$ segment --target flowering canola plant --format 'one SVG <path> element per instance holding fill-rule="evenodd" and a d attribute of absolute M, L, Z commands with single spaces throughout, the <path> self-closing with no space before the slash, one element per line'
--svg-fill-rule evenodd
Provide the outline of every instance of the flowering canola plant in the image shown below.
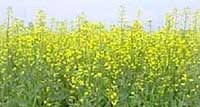
<path fill-rule="evenodd" d="M 109 31 L 103 24 L 86 21 L 82 18 L 77 21 L 78 27 L 66 31 L 64 22 L 59 22 L 52 28 L 47 27 L 45 23 L 45 14 L 40 12 L 37 21 L 32 26 L 26 27 L 22 24 L 17 27 L 13 25 L 8 29 L 9 33 L 5 35 L 6 27 L 2 25 L 0 40 L 0 105 L 3 107 L 148 107 L 146 106 L 159 107 L 189 106 L 198 107 L 200 104 L 200 53 L 200 32 L 189 30 L 185 32 L 175 29 L 170 30 L 164 28 L 152 33 L 145 31 L 140 21 L 136 21 L 131 27 L 127 27 L 113 26 Z M 23 30 L 16 32 L 19 27 Z"/>

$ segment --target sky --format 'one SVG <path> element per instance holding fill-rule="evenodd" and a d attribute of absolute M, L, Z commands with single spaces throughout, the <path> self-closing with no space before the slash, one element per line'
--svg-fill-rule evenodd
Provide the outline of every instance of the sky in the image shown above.
<path fill-rule="evenodd" d="M 7 7 L 11 6 L 12 7 L 16 17 L 23 19 L 25 22 L 29 22 L 34 20 L 37 10 L 41 9 L 45 11 L 48 15 L 50 19 L 51 18 L 54 17 L 59 20 L 65 20 L 63 19 L 69 20 L 69 21 L 73 19 L 82 12 L 84 12 L 87 16 L 89 20 L 96 21 L 103 21 L 106 23 L 117 23 L 119 14 L 119 9 L 120 5 L 124 5 L 126 7 L 127 13 L 127 17 L 129 21 L 133 21 L 136 16 L 137 11 L 140 10 L 142 11 L 142 18 L 145 20 L 151 19 L 152 20 L 154 25 L 162 25 L 164 22 L 164 17 L 165 13 L 175 8 L 179 9 L 183 9 L 184 7 L 188 7 L 194 10 L 200 9 L 200 0 L 0 0 L 0 24 L 6 17 L 6 11 Z"/>

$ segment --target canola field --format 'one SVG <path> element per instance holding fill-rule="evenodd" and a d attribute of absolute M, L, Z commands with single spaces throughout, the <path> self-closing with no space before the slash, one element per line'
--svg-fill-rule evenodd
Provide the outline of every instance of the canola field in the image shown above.
<path fill-rule="evenodd" d="M 172 24 L 167 24 L 162 28 L 158 30 L 150 32 L 145 30 L 141 21 L 136 21 L 131 25 L 127 27 L 117 25 L 107 29 L 104 24 L 95 22 L 85 21 L 83 17 L 78 20 L 76 26 L 71 29 L 66 29 L 67 25 L 63 22 L 54 23 L 55 26 L 49 27 L 46 22 L 46 15 L 40 11 L 36 21 L 28 26 L 24 25 L 23 21 L 16 19 L 9 18 L 8 23 L 0 25 L 0 107 L 200 107 L 200 34 L 199 25 L 185 30 L 173 27 L 173 18 L 167 21 Z"/>

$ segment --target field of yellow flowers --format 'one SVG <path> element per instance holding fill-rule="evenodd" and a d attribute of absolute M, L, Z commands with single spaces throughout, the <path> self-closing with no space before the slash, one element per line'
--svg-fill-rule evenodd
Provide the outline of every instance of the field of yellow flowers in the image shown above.
<path fill-rule="evenodd" d="M 144 30 L 143 26 L 140 21 L 135 21 L 130 27 L 112 26 L 110 30 L 106 29 L 104 25 L 100 23 L 95 23 L 87 21 L 84 22 L 78 21 L 82 24 L 77 24 L 77 29 L 65 30 L 65 23 L 59 23 L 51 29 L 47 27 L 45 20 L 46 15 L 40 12 L 37 21 L 32 26 L 26 27 L 21 20 L 16 19 L 9 26 L 1 25 L 0 46 L 0 106 L 3 107 L 199 107 L 200 103 L 200 32 L 197 30 L 182 30 L 174 29 L 169 25 L 159 30 L 150 33 Z"/>

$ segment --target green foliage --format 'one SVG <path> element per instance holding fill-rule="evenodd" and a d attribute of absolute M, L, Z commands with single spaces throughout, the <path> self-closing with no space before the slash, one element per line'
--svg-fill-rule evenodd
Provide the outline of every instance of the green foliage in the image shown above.
<path fill-rule="evenodd" d="M 12 24 L 9 20 L 9 28 L 3 24 L 0 27 L 0 102 L 0 106 L 5 107 L 198 107 L 200 104 L 200 54 L 200 35 L 197 17 L 193 27 L 184 30 L 184 32 L 176 27 L 176 21 L 173 15 L 167 16 L 166 26 L 162 29 L 152 32 L 146 32 L 143 25 L 140 20 L 135 21 L 131 26 L 124 26 L 125 19 L 121 19 L 121 25 L 114 26 L 109 30 L 101 23 L 91 22 L 83 15 L 79 16 L 74 23 L 73 29 L 68 29 L 68 24 L 64 21 L 57 21 L 52 18 L 52 27 L 48 27 L 46 21 L 47 16 L 43 11 L 39 11 L 35 22 L 26 26 L 21 19 L 12 20 Z M 9 38 L 6 38 L 6 31 L 9 31 Z"/>

